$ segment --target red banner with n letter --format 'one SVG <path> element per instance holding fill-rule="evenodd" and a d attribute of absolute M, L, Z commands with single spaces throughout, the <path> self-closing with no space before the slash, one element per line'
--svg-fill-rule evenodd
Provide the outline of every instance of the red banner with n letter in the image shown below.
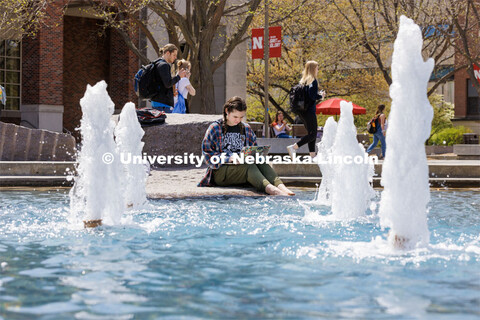
<path fill-rule="evenodd" d="M 474 73 L 475 77 L 480 84 L 480 67 L 478 65 L 474 64 L 473 65 Z"/>
<path fill-rule="evenodd" d="M 281 25 L 276 27 L 269 27 L 269 54 L 270 58 L 281 57 L 281 46 L 282 42 Z M 264 59 L 264 28 L 256 28 L 252 30 L 252 59 Z"/>

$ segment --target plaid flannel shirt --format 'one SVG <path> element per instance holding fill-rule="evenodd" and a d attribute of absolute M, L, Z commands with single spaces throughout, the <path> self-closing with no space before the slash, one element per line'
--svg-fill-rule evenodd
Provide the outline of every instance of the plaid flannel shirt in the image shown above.
<path fill-rule="evenodd" d="M 208 166 L 205 177 L 202 180 L 198 185 L 199 187 L 210 186 L 214 185 L 212 180 L 213 174 L 213 170 L 221 167 L 222 163 L 214 164 L 211 161 L 211 159 L 214 155 L 220 157 L 223 152 L 222 147 L 222 128 L 221 119 L 212 123 L 207 130 L 204 138 L 202 144 L 202 154 L 204 155 L 205 161 Z M 256 137 L 253 131 L 249 125 L 244 122 L 245 130 L 246 141 L 245 146 L 253 146 L 257 145 L 256 141 Z M 232 154 L 226 154 L 225 163 L 228 162 Z"/>

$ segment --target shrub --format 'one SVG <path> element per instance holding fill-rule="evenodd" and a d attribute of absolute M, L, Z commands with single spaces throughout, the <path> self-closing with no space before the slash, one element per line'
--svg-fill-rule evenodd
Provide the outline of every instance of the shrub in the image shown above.
<path fill-rule="evenodd" d="M 463 143 L 463 134 L 472 132 L 471 130 L 462 126 L 455 127 L 447 128 L 443 129 L 435 134 L 431 137 L 430 142 L 435 145 L 446 145 L 451 146 L 455 144 L 459 144 Z"/>
<path fill-rule="evenodd" d="M 454 105 L 443 100 L 443 96 L 438 94 L 432 94 L 429 98 L 431 104 L 433 108 L 434 114 L 431 125 L 431 130 L 430 137 L 444 129 L 453 127 L 451 120 L 454 116 Z"/>

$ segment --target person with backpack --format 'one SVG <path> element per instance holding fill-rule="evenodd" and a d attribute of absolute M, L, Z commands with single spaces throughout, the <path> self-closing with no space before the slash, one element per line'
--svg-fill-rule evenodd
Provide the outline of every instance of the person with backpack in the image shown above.
<path fill-rule="evenodd" d="M 199 184 L 199 187 L 219 185 L 223 187 L 235 185 L 250 184 L 258 190 L 271 195 L 295 195 L 283 183 L 271 166 L 267 163 L 237 164 L 233 164 L 234 154 L 239 154 L 244 147 L 257 145 L 255 133 L 247 123 L 243 123 L 242 120 L 245 116 L 247 107 L 245 101 L 238 96 L 234 96 L 225 103 L 223 110 L 223 118 L 212 123 L 207 130 L 202 143 L 202 154 L 208 167 L 205 176 Z M 220 161 L 223 155 L 224 162 Z"/>
<path fill-rule="evenodd" d="M 180 70 L 185 69 L 187 72 L 186 77 L 180 79 L 180 81 L 176 84 L 177 94 L 175 98 L 175 105 L 172 113 L 183 113 L 181 114 L 189 113 L 188 102 L 187 97 L 188 99 L 188 94 L 195 97 L 196 91 L 191 84 L 189 79 L 191 72 L 190 74 L 191 63 L 183 59 L 177 62 L 177 69 Z"/>
<path fill-rule="evenodd" d="M 174 44 L 167 44 L 160 51 L 162 58 L 156 61 L 155 62 L 155 80 L 158 86 L 155 94 L 151 97 L 152 107 L 158 110 L 163 111 L 166 113 L 171 113 L 174 107 L 174 87 L 176 83 L 180 81 L 180 79 L 186 77 L 187 73 L 187 69 L 180 69 L 175 77 L 172 77 L 171 72 L 171 64 L 174 63 L 177 57 L 178 49 Z"/>
<path fill-rule="evenodd" d="M 386 130 L 386 117 L 384 113 L 385 108 L 384 104 L 378 106 L 375 116 L 372 120 L 374 121 L 376 130 L 373 134 L 373 142 L 367 149 L 367 153 L 371 152 L 377 145 L 380 140 L 381 145 L 382 155 L 378 159 L 384 159 L 386 152 L 386 142 L 385 138 Z"/>
<path fill-rule="evenodd" d="M 308 61 L 305 65 L 300 83 L 304 88 L 304 100 L 305 106 L 303 111 L 297 111 L 297 113 L 307 130 L 307 135 L 303 137 L 295 144 L 287 146 L 288 153 L 292 158 L 296 155 L 296 150 L 303 145 L 308 144 L 309 153 L 312 158 L 315 157 L 315 149 L 317 134 L 317 126 L 318 128 L 316 113 L 316 102 L 324 98 L 325 96 L 325 91 L 319 89 L 317 78 L 318 70 L 318 63 L 315 61 Z"/>

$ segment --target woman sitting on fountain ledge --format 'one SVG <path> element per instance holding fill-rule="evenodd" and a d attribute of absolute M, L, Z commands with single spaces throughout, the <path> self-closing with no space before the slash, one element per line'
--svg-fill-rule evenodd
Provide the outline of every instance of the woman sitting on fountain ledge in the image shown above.
<path fill-rule="evenodd" d="M 233 164 L 234 157 L 234 153 L 239 154 L 244 146 L 256 146 L 256 137 L 253 131 L 248 124 L 241 122 L 245 115 L 247 107 L 245 101 L 241 98 L 236 96 L 229 99 L 224 106 L 223 119 L 213 122 L 207 130 L 202 143 L 202 152 L 208 167 L 206 175 L 198 186 L 227 186 L 238 185 L 249 183 L 258 190 L 271 195 L 295 195 L 283 183 L 269 164 Z"/>

